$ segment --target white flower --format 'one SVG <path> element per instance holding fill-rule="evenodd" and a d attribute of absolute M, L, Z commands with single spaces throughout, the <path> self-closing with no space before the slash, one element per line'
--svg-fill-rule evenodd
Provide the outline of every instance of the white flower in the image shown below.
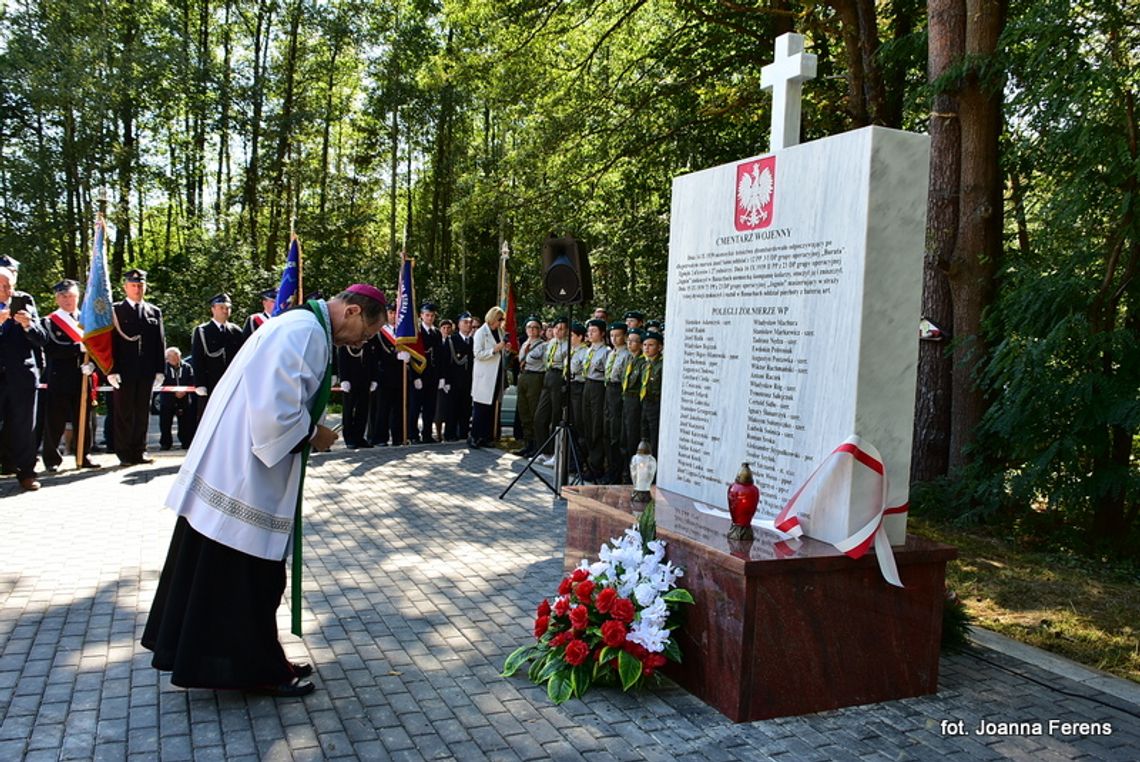
<path fill-rule="evenodd" d="M 658 592 L 654 584 L 651 581 L 645 580 L 636 585 L 633 593 L 637 603 L 641 606 L 646 607 L 653 603 L 658 596 Z"/>
<path fill-rule="evenodd" d="M 669 613 L 667 605 L 663 598 L 658 597 L 640 612 L 639 621 L 644 623 L 648 626 L 652 626 L 663 628 L 668 617 Z"/>
<path fill-rule="evenodd" d="M 627 636 L 629 641 L 642 645 L 648 652 L 659 653 L 664 650 L 666 642 L 670 639 L 670 632 L 651 623 L 640 621 L 634 624 Z"/>
<path fill-rule="evenodd" d="M 590 565 L 588 568 L 591 577 L 596 579 L 609 575 L 611 567 L 607 561 L 599 561 Z"/>

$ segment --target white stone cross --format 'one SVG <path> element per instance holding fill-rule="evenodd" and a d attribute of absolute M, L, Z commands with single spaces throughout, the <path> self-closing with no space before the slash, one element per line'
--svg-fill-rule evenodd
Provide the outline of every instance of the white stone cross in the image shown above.
<path fill-rule="evenodd" d="M 817 67 L 817 55 L 804 53 L 804 39 L 802 35 L 786 32 L 775 40 L 775 59 L 773 63 L 762 67 L 762 90 L 771 90 L 773 94 L 770 140 L 770 151 L 774 152 L 798 144 L 800 133 L 802 82 L 815 78 Z"/>

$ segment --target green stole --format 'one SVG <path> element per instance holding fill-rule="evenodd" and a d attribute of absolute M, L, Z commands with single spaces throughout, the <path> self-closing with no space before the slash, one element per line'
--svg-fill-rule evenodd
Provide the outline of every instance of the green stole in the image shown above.
<path fill-rule="evenodd" d="M 311 449 L 311 443 L 306 441 L 302 448 L 301 457 L 301 471 L 294 517 L 293 536 L 292 541 L 293 549 L 291 584 L 292 593 L 291 602 L 292 633 L 298 637 L 302 636 L 301 619 L 302 591 L 302 504 L 305 472 Z M 319 421 L 324 412 L 331 394 L 332 363 L 333 351 L 330 340 L 329 363 L 316 396 L 312 404 L 311 419 L 314 423 Z M 308 300 L 308 304 L 328 337 L 331 330 L 326 322 L 321 305 L 315 300 Z"/>

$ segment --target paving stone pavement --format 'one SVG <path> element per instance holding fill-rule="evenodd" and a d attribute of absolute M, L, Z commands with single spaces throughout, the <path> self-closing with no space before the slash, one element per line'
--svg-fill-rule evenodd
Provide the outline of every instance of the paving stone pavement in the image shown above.
<path fill-rule="evenodd" d="M 789 718 L 735 725 L 673 684 L 635 695 L 597 688 L 583 700 L 554 706 L 523 677 L 499 678 L 503 657 L 528 639 L 534 605 L 557 587 L 566 512 L 536 479 L 526 477 L 501 501 L 496 498 L 523 463 L 498 451 L 441 446 L 339 450 L 316 456 L 306 484 L 305 611 L 303 640 L 288 634 L 288 609 L 280 608 L 281 638 L 292 660 L 313 662 L 318 692 L 302 700 L 279 700 L 233 692 L 182 691 L 149 666 L 150 654 L 138 645 L 175 519 L 161 504 L 182 456 L 163 452 L 154 465 L 49 475 L 38 493 L 21 493 L 9 479 L 0 487 L 0 760 L 95 759 L 181 760 L 256 759 L 724 760 L 1137 759 L 1140 754 L 1140 706 L 1124 689 L 1117 696 L 985 646 L 943 658 L 940 691 L 935 695 Z M 997 734 L 973 732 L 981 721 L 1111 723 L 1110 735 L 1076 735 L 1060 732 Z"/>

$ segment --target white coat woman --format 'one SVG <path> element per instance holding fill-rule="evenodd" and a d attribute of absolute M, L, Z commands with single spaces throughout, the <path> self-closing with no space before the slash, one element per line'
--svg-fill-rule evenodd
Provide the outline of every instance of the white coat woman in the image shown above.
<path fill-rule="evenodd" d="M 476 331 L 473 344 L 474 363 L 471 395 L 473 400 L 472 430 L 467 445 L 476 448 L 491 444 L 492 424 L 495 400 L 501 392 L 502 372 L 502 359 L 509 349 L 502 327 L 505 312 L 496 305 L 486 313 L 484 324 Z"/>

